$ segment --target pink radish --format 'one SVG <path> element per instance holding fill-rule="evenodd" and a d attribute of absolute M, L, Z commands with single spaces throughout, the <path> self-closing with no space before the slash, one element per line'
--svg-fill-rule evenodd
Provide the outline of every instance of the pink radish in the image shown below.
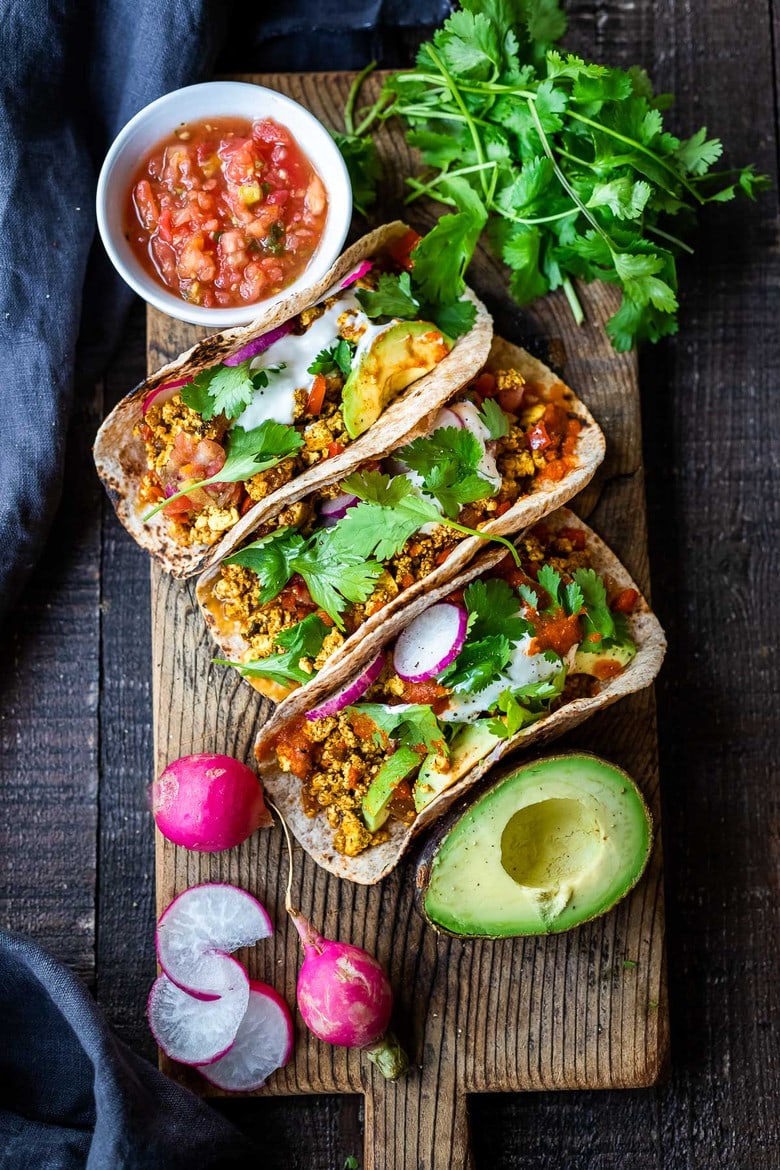
<path fill-rule="evenodd" d="M 381 652 L 365 670 L 356 678 L 323 703 L 307 712 L 306 717 L 310 722 L 326 718 L 353 704 L 364 694 L 380 675 L 384 664 L 384 656 Z"/>
<path fill-rule="evenodd" d="M 273 935 L 272 923 L 264 907 L 246 891 L 227 884 L 208 883 L 187 889 L 170 904 L 158 921 L 156 940 L 158 961 L 168 978 L 186 992 L 204 999 L 222 997 L 235 988 L 236 976 L 231 968 L 240 966 L 233 961 L 225 962 L 229 953 Z"/>
<path fill-rule="evenodd" d="M 147 1005 L 147 1014 L 151 1031 L 158 1045 L 170 1058 L 189 1065 L 203 1065 L 222 1057 L 233 1045 L 240 1025 L 246 1013 L 249 1000 L 249 978 L 238 963 L 226 956 L 221 956 L 222 963 L 238 969 L 230 974 L 234 985 L 218 998 L 206 1001 L 190 995 L 175 984 L 164 974 L 160 975 L 152 986 Z"/>
<path fill-rule="evenodd" d="M 455 410 L 448 407 L 442 407 L 436 417 L 432 428 L 432 432 L 439 429 L 450 428 L 463 429 L 464 423 Z"/>
<path fill-rule="evenodd" d="M 269 805 L 281 820 L 288 852 L 288 876 L 285 905 L 304 946 L 305 956 L 298 978 L 297 989 L 298 1008 L 308 1029 L 321 1040 L 334 1045 L 361 1048 L 387 1079 L 396 1080 L 408 1070 L 408 1058 L 394 1036 L 387 1030 L 393 1004 L 392 991 L 386 972 L 376 958 L 356 946 L 324 938 L 292 904 L 291 891 L 293 870 L 292 844 L 286 823 L 279 809 L 269 801 Z"/>
<path fill-rule="evenodd" d="M 200 753 L 183 757 L 170 763 L 151 786 L 152 811 L 156 824 L 165 837 L 182 847 L 197 851 L 216 852 L 238 846 L 260 827 L 268 827 L 272 822 L 264 802 L 262 787 L 255 773 L 243 763 L 229 756 L 207 753 Z"/>
<path fill-rule="evenodd" d="M 412 682 L 420 682 L 433 678 L 455 661 L 463 646 L 467 634 L 468 616 L 464 608 L 451 602 L 441 602 L 430 607 L 413 620 L 401 633 L 396 641 L 393 656 L 394 669 L 402 679 Z"/>
<path fill-rule="evenodd" d="M 203 1076 L 212 1084 L 226 1091 L 248 1092 L 261 1088 L 270 1074 L 287 1063 L 293 1048 L 293 1024 L 288 1005 L 275 990 L 267 984 L 252 980 L 250 984 L 248 1007 L 236 1034 L 234 1043 L 225 1055 L 200 1070 Z"/>

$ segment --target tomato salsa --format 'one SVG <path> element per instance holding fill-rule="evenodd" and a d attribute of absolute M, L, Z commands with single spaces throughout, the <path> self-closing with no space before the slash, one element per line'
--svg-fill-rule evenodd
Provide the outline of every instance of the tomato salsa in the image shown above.
<path fill-rule="evenodd" d="M 291 132 L 271 119 L 255 120 L 222 117 L 181 124 L 170 136 L 157 144 L 138 167 L 127 199 L 125 233 L 134 253 L 148 273 L 191 303 L 210 308 L 242 306 L 264 300 L 290 285 L 304 272 L 321 239 L 327 213 L 327 195 L 322 181 Z"/>

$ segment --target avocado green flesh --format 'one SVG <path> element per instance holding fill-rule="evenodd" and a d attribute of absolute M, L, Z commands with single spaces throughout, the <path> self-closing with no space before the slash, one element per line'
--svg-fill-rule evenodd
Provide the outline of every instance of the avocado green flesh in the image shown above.
<path fill-rule="evenodd" d="M 409 748 L 402 747 L 386 759 L 362 799 L 362 812 L 365 823 L 370 832 L 376 832 L 389 817 L 389 806 L 397 786 L 419 763 L 421 757 Z"/>
<path fill-rule="evenodd" d="M 403 321 L 392 325 L 378 335 L 352 369 L 342 391 L 342 415 L 347 433 L 353 439 L 364 433 L 380 416 L 388 404 L 410 385 L 434 368 L 452 347 L 452 342 L 442 334 L 433 323 L 421 321 Z"/>
<path fill-rule="evenodd" d="M 579 754 L 552 758 L 521 767 L 490 790 L 460 817 L 436 851 L 423 901 L 424 911 L 431 922 L 452 933 L 472 937 L 500 937 L 565 931 L 610 909 L 639 879 L 649 855 L 651 835 L 650 815 L 636 786 L 623 771 L 593 756 Z"/>
<path fill-rule="evenodd" d="M 433 753 L 426 757 L 421 767 L 415 784 L 414 793 L 415 807 L 418 812 L 428 805 L 440 792 L 453 785 L 485 757 L 500 740 L 479 724 L 469 724 L 462 727 L 451 740 L 449 758 L 445 761 L 438 755 Z M 443 761 L 447 766 L 446 771 L 442 766 Z"/>
<path fill-rule="evenodd" d="M 576 651 L 573 668 L 573 672 L 599 677 L 603 677 L 596 668 L 606 662 L 614 662 L 621 668 L 625 667 L 636 655 L 636 647 L 631 643 L 615 645 L 602 651 L 590 652 L 581 648 Z"/>

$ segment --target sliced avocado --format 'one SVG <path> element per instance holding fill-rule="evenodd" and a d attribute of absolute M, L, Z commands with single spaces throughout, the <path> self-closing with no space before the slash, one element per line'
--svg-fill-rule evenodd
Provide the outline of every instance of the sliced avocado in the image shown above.
<path fill-rule="evenodd" d="M 632 642 L 614 644 L 607 648 L 599 650 L 587 651 L 580 646 L 577 650 L 574 658 L 573 673 L 584 674 L 603 679 L 623 668 L 635 657 L 637 650 Z M 611 671 L 607 664 L 617 664 Z"/>
<path fill-rule="evenodd" d="M 448 760 L 436 753 L 430 753 L 424 760 L 419 772 L 414 790 L 415 807 L 418 812 L 428 805 L 438 794 L 456 782 L 477 763 L 486 756 L 499 741 L 498 737 L 491 734 L 483 723 L 465 724 L 451 740 Z"/>
<path fill-rule="evenodd" d="M 434 368 L 452 348 L 453 343 L 433 323 L 421 321 L 402 321 L 390 326 L 377 336 L 355 363 L 342 390 L 342 416 L 347 433 L 354 439 L 366 431 L 380 416 L 387 405 L 412 383 Z"/>
<path fill-rule="evenodd" d="M 562 932 L 607 911 L 633 887 L 645 868 L 651 848 L 652 820 L 641 794 L 629 776 L 617 767 L 588 753 L 574 753 L 541 760 L 522 766 L 497 783 L 448 826 L 443 826 L 420 865 L 417 883 L 424 914 L 435 928 L 465 937 L 501 937 Z"/>
<path fill-rule="evenodd" d="M 388 807 L 397 786 L 420 762 L 420 755 L 409 748 L 401 747 L 386 759 L 363 797 L 361 809 L 366 826 L 370 832 L 376 832 L 388 818 Z"/>

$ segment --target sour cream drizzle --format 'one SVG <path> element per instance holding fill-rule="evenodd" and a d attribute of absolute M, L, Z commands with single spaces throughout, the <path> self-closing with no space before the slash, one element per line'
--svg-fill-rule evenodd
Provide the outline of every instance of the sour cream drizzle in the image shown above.
<path fill-rule="evenodd" d="M 529 654 L 528 650 L 533 638 L 527 634 L 513 645 L 511 659 L 498 678 L 477 694 L 452 694 L 448 706 L 438 717 L 442 722 L 474 723 L 482 713 L 491 709 L 505 690 L 513 691 L 529 684 L 550 679 L 560 671 L 560 661 L 550 662 L 543 653 Z"/>

